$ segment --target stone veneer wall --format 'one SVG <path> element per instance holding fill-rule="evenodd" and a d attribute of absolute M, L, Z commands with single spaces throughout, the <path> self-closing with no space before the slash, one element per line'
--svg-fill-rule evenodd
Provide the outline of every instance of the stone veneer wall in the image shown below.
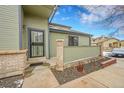
<path fill-rule="evenodd" d="M 0 78 L 3 78 L 16 75 L 23 74 L 24 73 L 25 65 L 26 67 L 27 54 L 26 56 L 27 50 L 19 50 L 17 51 L 13 50 L 9 50 L 7 51 L 0 51 Z"/>

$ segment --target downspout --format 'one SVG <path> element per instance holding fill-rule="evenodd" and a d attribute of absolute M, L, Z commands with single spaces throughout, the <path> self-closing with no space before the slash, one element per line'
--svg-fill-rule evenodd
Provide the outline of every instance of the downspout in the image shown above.
<path fill-rule="evenodd" d="M 91 42 L 92 44 L 91 39 L 93 35 L 90 35 L 89 38 L 89 46 L 91 46 Z"/>
<path fill-rule="evenodd" d="M 57 4 L 51 13 L 48 19 L 48 29 L 50 32 L 49 27 L 49 23 L 51 23 L 54 16 L 58 8 Z M 48 32 L 48 45 L 50 46 L 50 35 Z M 48 54 L 48 59 L 50 59 L 50 47 L 49 47 L 48 46 L 49 56 Z M 49 20 L 50 20 L 50 21 L 49 22 Z"/>

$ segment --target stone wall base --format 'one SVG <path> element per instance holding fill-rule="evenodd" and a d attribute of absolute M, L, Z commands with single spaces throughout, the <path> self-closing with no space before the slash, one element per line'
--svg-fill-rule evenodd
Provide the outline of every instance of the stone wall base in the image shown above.
<path fill-rule="evenodd" d="M 16 50 L 18 51 L 14 50 L 9 50 L 7 51 L 0 51 L 0 78 L 3 78 L 16 75 L 23 74 L 24 72 L 24 70 L 26 66 L 27 59 L 27 55 L 25 54 L 27 54 L 27 50 Z"/>
<path fill-rule="evenodd" d="M 8 73 L 10 72 L 6 73 L 0 74 L 0 78 L 4 78 L 17 75 L 24 75 L 24 72 L 22 71 L 15 71 L 13 72 L 12 72 Z"/>

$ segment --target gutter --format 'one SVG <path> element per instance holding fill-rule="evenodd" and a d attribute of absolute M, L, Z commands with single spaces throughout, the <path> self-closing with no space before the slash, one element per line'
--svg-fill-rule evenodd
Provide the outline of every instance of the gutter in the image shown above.
<path fill-rule="evenodd" d="M 54 16 L 59 6 L 55 5 L 55 7 L 51 14 L 49 18 L 50 19 L 49 23 L 51 23 Z"/>

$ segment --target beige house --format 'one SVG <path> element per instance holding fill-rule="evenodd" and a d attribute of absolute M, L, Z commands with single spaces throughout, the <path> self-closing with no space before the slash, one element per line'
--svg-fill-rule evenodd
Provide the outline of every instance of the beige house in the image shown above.
<path fill-rule="evenodd" d="M 114 48 L 119 48 L 120 46 L 120 41 L 118 39 L 110 37 L 97 37 L 99 38 L 92 39 L 92 45 L 97 46 L 102 46 L 103 50 L 106 51 L 110 51 Z"/>
<path fill-rule="evenodd" d="M 121 40 L 120 43 L 120 47 L 124 47 L 124 40 Z"/>

